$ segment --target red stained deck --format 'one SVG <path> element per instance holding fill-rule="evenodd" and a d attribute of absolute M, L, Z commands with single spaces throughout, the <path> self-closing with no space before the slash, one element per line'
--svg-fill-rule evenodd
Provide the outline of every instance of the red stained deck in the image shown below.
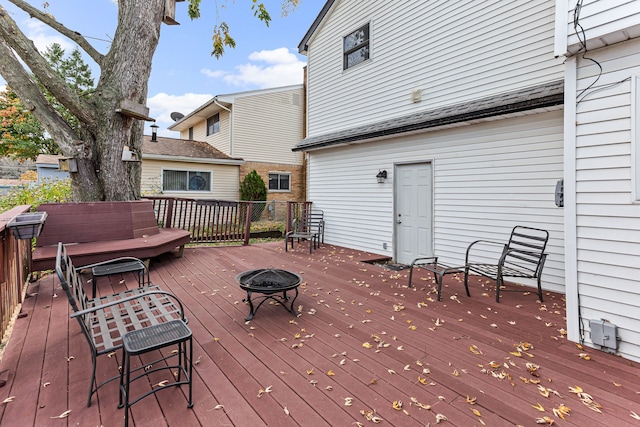
<path fill-rule="evenodd" d="M 362 262 L 377 256 L 325 245 L 310 256 L 306 245 L 298 245 L 294 251 L 285 253 L 282 241 L 245 247 L 188 247 L 183 258 L 166 255 L 152 261 L 151 281 L 179 296 L 185 304 L 194 339 L 194 408 L 186 408 L 186 386 L 168 388 L 137 403 L 131 410 L 135 426 L 333 426 L 374 425 L 360 411 L 374 411 L 381 425 L 412 426 L 436 425 L 438 413 L 447 418 L 441 425 L 535 426 L 536 418 L 547 417 L 559 426 L 611 426 L 640 425 L 631 415 L 640 412 L 640 373 L 636 363 L 592 349 L 581 349 L 564 338 L 565 314 L 563 295 L 546 293 L 544 305 L 536 301 L 535 294 L 505 293 L 501 304 L 495 303 L 491 286 L 479 279 L 471 285 L 472 298 L 467 298 L 457 276 L 446 276 L 442 302 L 436 302 L 432 279 L 428 272 L 418 272 L 412 289 L 406 288 L 408 271 L 397 272 Z M 91 365 L 88 348 L 56 278 L 51 274 L 30 285 L 23 309 L 28 316 L 17 320 L 0 366 L 0 370 L 8 370 L 8 383 L 0 389 L 0 401 L 11 398 L 0 406 L 1 426 L 117 426 L 123 424 L 123 411 L 117 408 L 118 392 L 117 381 L 102 387 L 89 408 L 85 406 Z M 299 273 L 304 279 L 296 305 L 301 315 L 295 318 L 276 305 L 265 303 L 251 322 L 244 322 L 249 309 L 242 301 L 245 294 L 234 282 L 235 275 L 246 270 L 265 267 L 282 268 Z M 116 373 L 120 355 L 98 359 L 98 378 L 106 378 Z M 578 386 L 602 407 L 600 413 L 588 408 L 570 388 Z M 98 285 L 102 293 L 122 290 L 121 278 L 113 277 L 112 284 L 102 278 Z M 553 410 L 563 404 L 571 410 L 563 421 Z M 532 348 L 517 356 L 517 344 L 530 343 Z M 539 365 L 535 376 L 530 373 L 526 363 Z M 393 409 L 394 400 L 403 402 L 400 410 Z M 132 286 L 136 281 L 130 276 L 126 282 Z M 588 353 L 590 361 L 579 356 Z"/>

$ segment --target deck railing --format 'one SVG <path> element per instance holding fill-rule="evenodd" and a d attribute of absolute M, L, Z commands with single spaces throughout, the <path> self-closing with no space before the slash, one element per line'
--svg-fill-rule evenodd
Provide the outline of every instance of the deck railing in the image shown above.
<path fill-rule="evenodd" d="M 145 197 L 153 201 L 154 209 L 160 227 L 171 228 L 169 227 L 181 228 L 191 232 L 191 243 L 241 242 L 245 245 L 249 244 L 250 229 L 252 212 L 252 202 L 196 199 L 185 199 L 165 197 Z"/>
<path fill-rule="evenodd" d="M 22 205 L 0 214 L 0 258 L 2 262 L 0 266 L 0 340 L 4 337 L 6 331 L 17 308 L 22 301 L 22 293 L 27 280 L 29 276 L 29 269 L 31 250 L 31 240 L 20 240 L 15 238 L 12 231 L 6 227 L 7 222 L 17 215 L 29 211 L 30 205 Z"/>

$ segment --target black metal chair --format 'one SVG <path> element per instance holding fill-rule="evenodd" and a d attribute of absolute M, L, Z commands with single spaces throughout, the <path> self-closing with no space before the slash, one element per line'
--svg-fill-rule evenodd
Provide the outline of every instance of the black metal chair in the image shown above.
<path fill-rule="evenodd" d="M 285 236 L 285 251 L 288 251 L 288 243 L 291 242 L 291 248 L 294 249 L 294 241 L 308 240 L 309 244 L 309 253 L 312 253 L 312 249 L 320 247 L 320 243 L 324 244 L 324 228 L 325 226 L 323 210 L 309 210 L 301 213 L 300 217 L 293 220 L 292 231 L 287 232 Z"/>
<path fill-rule="evenodd" d="M 539 300 L 543 301 L 541 282 L 541 275 L 546 258 L 545 251 L 549 236 L 548 231 L 540 229 L 522 226 L 517 226 L 512 229 L 508 244 L 484 240 L 476 240 L 468 246 L 465 258 L 465 272 L 464 285 L 468 291 L 468 275 L 472 272 L 496 281 L 496 301 L 500 302 L 500 291 L 522 291 L 513 289 L 502 289 L 504 284 L 504 277 L 511 277 L 533 279 L 537 279 L 537 293 Z M 497 263 L 473 262 L 472 257 L 478 257 L 478 253 L 489 246 L 502 246 L 502 253 Z"/>
<path fill-rule="evenodd" d="M 91 350 L 92 370 L 87 406 L 91 405 L 91 397 L 101 387 L 111 381 L 120 378 L 120 373 L 97 385 L 95 376 L 97 357 L 114 352 L 123 346 L 122 338 L 126 333 L 175 320 L 187 321 L 181 301 L 171 293 L 163 291 L 156 285 L 140 287 L 92 299 L 88 298 L 83 286 L 84 280 L 68 255 L 63 244 L 59 242 L 56 260 L 56 274 L 74 312 L 71 317 L 76 318 Z"/>

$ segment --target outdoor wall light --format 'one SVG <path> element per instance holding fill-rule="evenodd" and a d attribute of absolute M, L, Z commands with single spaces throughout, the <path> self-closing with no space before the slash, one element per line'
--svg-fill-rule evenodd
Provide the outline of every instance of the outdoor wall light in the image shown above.
<path fill-rule="evenodd" d="M 385 170 L 380 170 L 376 176 L 378 184 L 379 183 L 384 183 L 387 177 L 387 171 Z"/>
<path fill-rule="evenodd" d="M 150 125 L 152 134 L 151 137 L 151 141 L 153 142 L 157 142 L 157 130 L 159 127 L 158 125 L 154 123 L 155 124 Z"/>

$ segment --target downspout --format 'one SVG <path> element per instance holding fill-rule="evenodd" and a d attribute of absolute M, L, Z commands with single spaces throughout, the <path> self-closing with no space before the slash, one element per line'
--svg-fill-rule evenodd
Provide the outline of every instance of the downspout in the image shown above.
<path fill-rule="evenodd" d="M 218 103 L 218 97 L 214 97 L 213 101 L 215 105 L 225 110 L 229 113 L 229 156 L 233 156 L 233 141 L 232 136 L 233 130 L 233 115 L 232 110 Z"/>

